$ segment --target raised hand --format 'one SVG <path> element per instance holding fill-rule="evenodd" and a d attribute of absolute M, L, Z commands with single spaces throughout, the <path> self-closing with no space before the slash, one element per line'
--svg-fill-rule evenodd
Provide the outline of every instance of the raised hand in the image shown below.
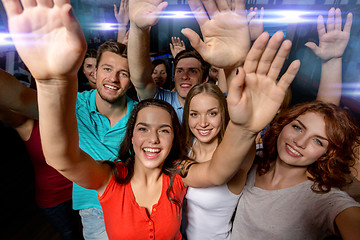
<path fill-rule="evenodd" d="M 170 47 L 171 53 L 174 59 L 178 53 L 186 49 L 185 44 L 179 37 L 171 37 L 171 39 L 172 43 L 170 43 Z"/>
<path fill-rule="evenodd" d="M 130 0 L 129 11 L 130 20 L 132 24 L 133 24 L 140 29 L 144 30 L 149 29 L 157 23 L 159 19 L 159 17 L 162 12 L 167 6 L 167 2 L 163 2 L 162 0 Z"/>
<path fill-rule="evenodd" d="M 300 67 L 300 61 L 296 60 L 292 62 L 283 76 L 277 82 L 277 79 L 285 60 L 291 48 L 291 43 L 288 39 L 282 43 L 283 37 L 283 32 L 278 32 L 269 40 L 268 32 L 260 35 L 253 45 L 248 54 L 243 68 L 239 68 L 239 73 L 231 82 L 230 88 L 228 94 L 227 100 L 230 117 L 232 122 L 236 124 L 241 125 L 250 132 L 256 133 L 260 131 L 272 120 L 281 104 L 285 95 L 287 89 L 295 77 Z"/>
<path fill-rule="evenodd" d="M 117 7 L 115 3 L 114 6 L 114 15 L 118 23 L 119 24 L 126 28 L 126 26 L 129 22 L 129 0 L 121 0 L 120 6 L 119 9 Z"/>
<path fill-rule="evenodd" d="M 264 29 L 263 20 L 264 10 L 263 6 L 260 10 L 260 14 L 259 15 L 258 10 L 255 6 L 255 8 L 251 7 L 249 10 L 249 12 L 247 15 L 247 20 L 248 18 L 250 37 L 251 41 L 253 41 L 255 40 L 263 33 Z"/>
<path fill-rule="evenodd" d="M 1 0 L 4 6 L 8 17 L 9 29 L 16 48 L 20 56 L 31 72 L 35 79 L 39 80 L 48 79 L 63 79 L 76 76 L 78 70 L 81 65 L 86 49 L 86 42 L 79 23 L 73 13 L 69 0 L 55 1 L 45 0 L 23 0 L 20 4 L 20 0 Z"/>
<path fill-rule="evenodd" d="M 342 29 L 342 24 L 341 11 L 338 7 L 337 9 L 331 8 L 328 13 L 328 17 L 325 30 L 324 20 L 321 14 L 318 18 L 317 26 L 319 38 L 319 46 L 312 42 L 307 42 L 305 45 L 313 51 L 315 55 L 322 59 L 323 61 L 327 61 L 333 58 L 341 58 L 345 50 L 350 36 L 350 32 L 352 23 L 352 13 L 348 14 L 343 30 Z"/>
<path fill-rule="evenodd" d="M 203 38 L 203 42 L 200 38 L 193 30 L 187 28 L 182 30 L 182 33 L 189 39 L 191 44 L 201 55 L 208 63 L 217 67 L 225 69 L 231 69 L 242 65 L 249 50 L 250 46 L 250 39 L 245 7 L 245 0 L 234 0 L 230 6 L 227 1 L 209 0 L 205 1 L 195 0 L 188 0 L 189 5 L 200 27 Z M 210 19 L 207 16 L 209 13 Z"/>

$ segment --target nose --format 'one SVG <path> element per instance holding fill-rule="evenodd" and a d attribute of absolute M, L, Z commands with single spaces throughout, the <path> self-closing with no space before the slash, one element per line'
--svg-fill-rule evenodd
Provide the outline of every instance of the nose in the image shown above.
<path fill-rule="evenodd" d="M 158 144 L 159 142 L 159 137 L 157 132 L 155 131 L 151 131 L 149 134 L 149 142 L 154 144 Z"/>
<path fill-rule="evenodd" d="M 203 127 L 207 127 L 208 125 L 207 117 L 203 115 L 203 116 L 200 117 L 200 126 Z"/>
<path fill-rule="evenodd" d="M 182 79 L 188 79 L 189 77 L 189 72 L 188 71 L 184 71 L 182 74 Z"/>
<path fill-rule="evenodd" d="M 302 135 L 300 135 L 296 137 L 293 140 L 293 141 L 297 147 L 304 149 L 305 149 L 307 141 L 306 137 Z"/>
<path fill-rule="evenodd" d="M 120 74 L 119 72 L 114 72 L 109 75 L 109 80 L 112 82 L 119 82 Z"/>

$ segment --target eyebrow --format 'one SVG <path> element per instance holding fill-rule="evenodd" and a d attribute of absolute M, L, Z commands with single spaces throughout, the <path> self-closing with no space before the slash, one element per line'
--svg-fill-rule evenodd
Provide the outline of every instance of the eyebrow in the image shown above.
<path fill-rule="evenodd" d="M 307 128 L 300 120 L 296 119 L 297 122 L 306 130 L 307 130 Z M 315 136 L 321 139 L 325 140 L 329 142 L 329 140 L 325 137 L 318 135 Z"/>
<path fill-rule="evenodd" d="M 218 107 L 214 107 L 212 108 L 207 110 L 207 112 L 215 110 L 218 110 Z M 191 109 L 190 110 L 190 111 L 197 112 L 199 111 Z"/>
<path fill-rule="evenodd" d="M 198 68 L 188 68 L 180 67 L 176 67 L 176 69 L 181 69 L 181 70 L 185 69 L 196 70 L 200 71 L 200 69 Z"/>
<path fill-rule="evenodd" d="M 150 124 L 142 122 L 140 122 L 136 124 L 136 126 L 140 125 L 148 127 L 150 126 Z M 171 125 L 167 124 L 163 124 L 158 127 L 161 128 L 167 127 L 172 129 Z"/>

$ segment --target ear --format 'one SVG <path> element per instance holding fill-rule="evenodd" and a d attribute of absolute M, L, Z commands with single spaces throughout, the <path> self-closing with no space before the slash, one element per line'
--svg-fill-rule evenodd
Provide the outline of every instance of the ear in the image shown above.
<path fill-rule="evenodd" d="M 209 81 L 209 76 L 207 76 L 205 80 L 202 82 L 205 83 Z"/>
<path fill-rule="evenodd" d="M 97 72 L 98 68 L 95 68 L 94 74 L 94 78 L 97 79 Z"/>

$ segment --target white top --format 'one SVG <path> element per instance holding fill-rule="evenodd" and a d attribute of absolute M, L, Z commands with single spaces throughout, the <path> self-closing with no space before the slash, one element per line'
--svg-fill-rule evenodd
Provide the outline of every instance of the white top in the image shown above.
<path fill-rule="evenodd" d="M 255 165 L 249 173 L 246 184 L 243 190 L 243 194 L 238 204 L 235 219 L 233 225 L 233 229 L 231 239 L 251 240 L 262 239 L 278 240 L 283 239 L 301 240 L 308 239 L 322 239 L 330 235 L 336 234 L 334 227 L 334 221 L 337 215 L 347 208 L 360 205 L 346 193 L 337 189 L 331 189 L 330 193 L 321 194 L 313 192 L 311 189 L 313 182 L 309 180 L 288 188 L 273 190 L 265 190 L 254 186 L 257 165 Z"/>
<path fill-rule="evenodd" d="M 230 239 L 231 230 L 232 224 L 231 219 L 233 215 L 239 198 L 241 194 L 237 195 L 232 193 L 226 185 L 216 186 L 205 188 L 194 188 L 188 187 L 187 193 L 185 197 L 186 199 L 186 205 L 184 208 L 184 221 L 186 225 L 185 228 L 185 232 L 188 240 L 211 240 Z"/>

